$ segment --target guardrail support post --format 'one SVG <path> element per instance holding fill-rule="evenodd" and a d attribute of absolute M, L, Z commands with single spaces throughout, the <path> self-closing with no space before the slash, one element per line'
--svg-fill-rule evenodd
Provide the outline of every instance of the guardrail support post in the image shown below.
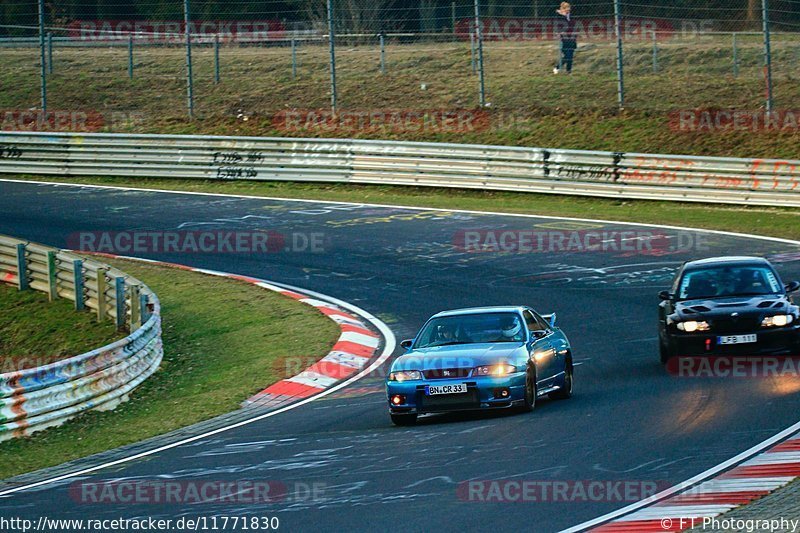
<path fill-rule="evenodd" d="M 20 291 L 29 289 L 28 271 L 27 267 L 26 248 L 26 244 L 17 244 L 16 248 L 18 277 L 18 288 Z"/>
<path fill-rule="evenodd" d="M 83 272 L 83 260 L 73 260 L 73 275 L 75 295 L 75 307 L 76 311 L 80 311 L 84 310 L 85 306 L 84 281 Z"/>
<path fill-rule="evenodd" d="M 148 308 L 149 300 L 147 294 L 140 294 L 139 299 L 139 305 L 141 317 L 139 322 L 142 324 L 146 323 L 149 318 L 149 313 Z"/>
<path fill-rule="evenodd" d="M 131 285 L 129 291 L 130 289 L 130 331 L 133 332 L 141 326 L 140 297 L 140 286 L 136 285 Z"/>
<path fill-rule="evenodd" d="M 125 286 L 125 281 L 123 277 L 116 277 L 115 280 L 116 315 L 116 325 L 118 330 L 124 329 L 126 322 L 126 309 Z"/>
<path fill-rule="evenodd" d="M 99 322 L 105 319 L 107 315 L 107 303 L 105 294 L 107 285 L 106 280 L 106 269 L 98 268 L 97 272 L 96 288 L 97 290 L 97 317 Z"/>
<path fill-rule="evenodd" d="M 58 298 L 57 287 L 57 276 L 56 253 L 55 251 L 48 251 L 46 256 L 47 258 L 48 293 L 49 301 L 52 301 Z"/>

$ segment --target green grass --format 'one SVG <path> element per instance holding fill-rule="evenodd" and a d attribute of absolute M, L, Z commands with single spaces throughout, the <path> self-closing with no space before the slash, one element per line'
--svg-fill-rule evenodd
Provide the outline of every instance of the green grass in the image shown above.
<path fill-rule="evenodd" d="M 104 130 L 126 132 L 379 138 L 642 152 L 754 157 L 798 158 L 799 132 L 790 130 L 782 132 L 677 132 L 670 127 L 669 111 L 702 108 L 763 109 L 762 45 L 757 37 L 739 37 L 740 75 L 733 77 L 730 36 L 660 41 L 659 73 L 652 73 L 651 43 L 626 43 L 627 105 L 624 112 L 617 111 L 614 46 L 608 42 L 584 42 L 578 52 L 573 76 L 553 76 L 552 68 L 557 52 L 555 43 L 525 42 L 487 42 L 485 49 L 489 126 L 455 131 L 451 129 L 312 127 L 296 131 L 284 130 L 273 120 L 276 113 L 289 109 L 328 109 L 330 105 L 327 47 L 307 44 L 300 45 L 298 78 L 292 80 L 289 48 L 223 46 L 221 54 L 222 84 L 213 84 L 213 49 L 199 46 L 194 49 L 196 120 L 187 119 L 184 54 L 180 47 L 135 49 L 135 80 L 128 80 L 126 48 L 55 48 L 55 72 L 48 79 L 49 109 L 95 112 L 105 116 Z M 478 105 L 478 81 L 470 67 L 469 43 L 460 42 L 392 44 L 387 47 L 387 75 L 380 75 L 378 47 L 343 43 L 337 50 L 339 108 L 344 111 L 429 110 L 475 109 Z M 4 49 L 0 55 L 0 110 L 34 110 L 40 101 L 36 49 Z M 800 71 L 797 67 L 800 39 L 780 35 L 774 42 L 775 109 L 795 109 L 800 98 Z"/>
<path fill-rule="evenodd" d="M 748 233 L 800 240 L 800 209 L 734 206 L 635 200 L 624 200 L 521 193 L 411 187 L 373 186 L 345 184 L 322 184 L 283 182 L 262 182 L 115 178 L 89 177 L 61 178 L 46 176 L 20 178 L 69 183 L 109 185 L 113 186 L 244 195 L 382 204 L 514 213 L 611 220 L 670 225 Z"/>
<path fill-rule="evenodd" d="M 92 314 L 74 312 L 74 303 L 61 299 L 49 302 L 47 295 L 32 290 L 19 292 L 14 286 L 0 284 L 0 374 L 43 365 L 89 351 L 93 349 L 110 343 L 125 336 L 118 332 L 111 321 L 97 322 Z"/>
<path fill-rule="evenodd" d="M 164 359 L 159 370 L 133 392 L 130 401 L 109 412 L 90 412 L 63 425 L 26 438 L 0 443 L 0 479 L 110 449 L 161 434 L 237 409 L 241 401 L 285 376 L 284 369 L 296 366 L 286 358 L 301 356 L 304 360 L 323 357 L 335 341 L 339 330 L 335 324 L 312 308 L 272 292 L 246 283 L 170 268 L 127 261 L 103 259 L 148 284 L 158 295 L 162 303 Z"/>

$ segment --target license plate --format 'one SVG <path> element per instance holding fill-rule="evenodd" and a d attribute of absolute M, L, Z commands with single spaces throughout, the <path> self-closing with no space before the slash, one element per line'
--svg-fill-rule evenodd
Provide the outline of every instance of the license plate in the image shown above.
<path fill-rule="evenodd" d="M 465 384 L 456 384 L 454 385 L 427 386 L 425 390 L 426 395 L 430 396 L 434 395 L 455 394 L 463 394 L 468 392 L 467 385 Z"/>
<path fill-rule="evenodd" d="M 751 343 L 757 343 L 757 334 L 750 334 L 748 335 L 721 336 L 719 336 L 717 340 L 720 345 L 742 344 Z"/>

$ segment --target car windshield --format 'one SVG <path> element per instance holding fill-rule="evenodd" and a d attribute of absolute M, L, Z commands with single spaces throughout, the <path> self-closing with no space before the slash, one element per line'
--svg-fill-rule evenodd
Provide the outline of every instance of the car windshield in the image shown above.
<path fill-rule="evenodd" d="M 773 271 L 767 267 L 757 266 L 715 266 L 686 272 L 681 281 L 677 297 L 682 300 L 708 298 L 774 294 L 782 292 L 782 288 Z"/>
<path fill-rule="evenodd" d="M 525 329 L 519 314 L 511 312 L 498 312 L 449 316 L 431 319 L 425 326 L 418 336 L 414 348 L 418 349 L 450 345 L 480 343 L 520 342 L 525 340 Z"/>

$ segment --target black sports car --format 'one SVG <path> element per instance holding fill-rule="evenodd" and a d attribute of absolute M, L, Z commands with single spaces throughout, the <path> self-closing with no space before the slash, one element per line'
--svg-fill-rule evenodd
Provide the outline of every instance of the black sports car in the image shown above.
<path fill-rule="evenodd" d="M 795 281 L 784 285 L 774 267 L 765 259 L 753 257 L 719 257 L 685 263 L 677 274 L 671 290 L 659 293 L 661 301 L 659 308 L 659 337 L 661 362 L 665 363 L 674 356 L 725 355 L 800 355 L 800 311 L 789 294 L 800 289 L 800 282 Z"/>

